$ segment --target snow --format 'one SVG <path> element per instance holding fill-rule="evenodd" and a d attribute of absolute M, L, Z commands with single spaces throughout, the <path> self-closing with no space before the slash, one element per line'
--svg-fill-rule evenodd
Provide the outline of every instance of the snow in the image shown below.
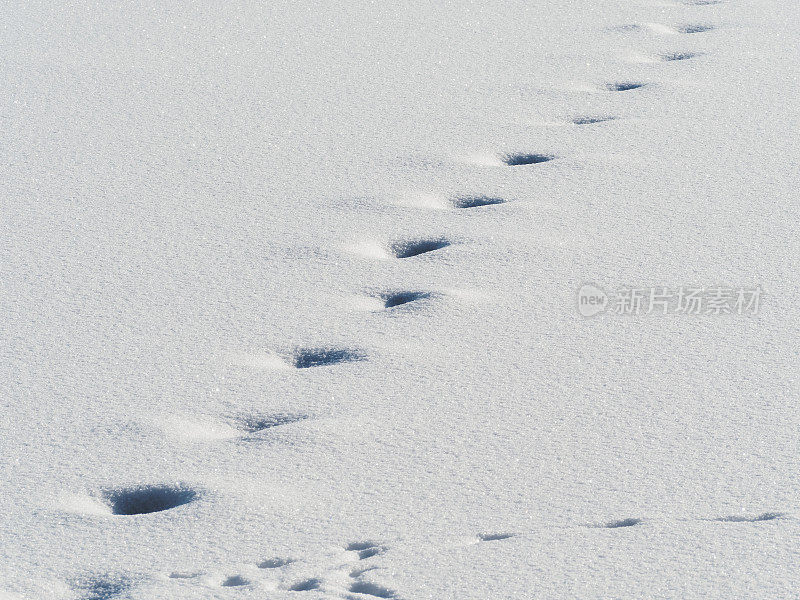
<path fill-rule="evenodd" d="M 798 11 L 780 0 L 635 0 L 387 2 L 8 2 L 3 3 L 0 246 L 0 356 L 3 408 L 0 412 L 0 598 L 58 600 L 245 598 L 395 598 L 792 598 L 797 596 L 800 527 L 798 453 L 798 216 Z M 762 309 L 753 314 L 580 315 L 577 291 L 586 284 L 607 292 L 632 287 L 728 286 L 764 289 Z"/>

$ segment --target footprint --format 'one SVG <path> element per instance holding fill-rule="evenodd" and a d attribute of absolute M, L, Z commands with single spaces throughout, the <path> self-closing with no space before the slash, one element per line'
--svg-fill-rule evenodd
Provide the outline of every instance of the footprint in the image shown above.
<path fill-rule="evenodd" d="M 684 25 L 677 28 L 677 32 L 685 34 L 692 34 L 705 32 L 713 30 L 715 26 L 704 24 L 691 24 L 687 25 Z"/>
<path fill-rule="evenodd" d="M 501 158 L 502 162 L 509 166 L 520 166 L 538 164 L 553 160 L 556 156 L 543 154 L 524 154 L 513 153 L 505 155 Z"/>
<path fill-rule="evenodd" d="M 600 123 L 609 121 L 616 120 L 616 117 L 610 116 L 580 116 L 572 119 L 571 122 L 576 125 L 586 125 Z"/>
<path fill-rule="evenodd" d="M 459 209 L 465 209 L 489 206 L 505 203 L 506 201 L 502 198 L 483 196 L 464 196 L 462 197 L 457 197 L 451 201 L 452 206 Z"/>
<path fill-rule="evenodd" d="M 511 538 L 516 535 L 512 533 L 494 533 L 492 534 L 478 534 L 479 539 L 484 542 L 505 540 Z"/>
<path fill-rule="evenodd" d="M 388 249 L 391 255 L 397 258 L 402 259 L 414 257 L 423 254 L 444 248 L 452 244 L 445 238 L 430 238 L 428 239 L 412 240 L 392 243 Z"/>
<path fill-rule="evenodd" d="M 282 567 L 296 562 L 296 559 L 286 558 L 281 558 L 275 557 L 273 558 L 267 559 L 257 564 L 258 568 L 263 569 L 273 569 Z"/>
<path fill-rule="evenodd" d="M 614 82 L 606 84 L 605 88 L 609 91 L 617 92 L 621 92 L 628 91 L 641 88 L 647 84 L 640 82 Z"/>
<path fill-rule="evenodd" d="M 426 299 L 431 297 L 431 294 L 426 292 L 419 292 L 406 291 L 402 292 L 398 292 L 388 293 L 381 296 L 381 300 L 383 301 L 383 308 L 393 308 L 421 300 Z"/>
<path fill-rule="evenodd" d="M 111 600 L 118 597 L 129 590 L 131 586 L 126 578 L 122 577 L 115 577 L 107 575 L 102 575 L 85 578 L 79 581 L 73 586 L 81 595 L 79 600 Z"/>
<path fill-rule="evenodd" d="M 377 555 L 385 551 L 386 547 L 370 542 L 355 542 L 347 545 L 345 549 L 347 551 L 352 551 L 357 552 L 360 560 L 363 560 Z"/>
<path fill-rule="evenodd" d="M 250 585 L 251 582 L 240 575 L 234 575 L 225 579 L 221 584 L 221 586 L 226 587 L 237 587 Z"/>
<path fill-rule="evenodd" d="M 724 517 L 716 519 L 717 521 L 726 522 L 732 522 L 736 523 L 741 522 L 748 522 L 752 523 L 773 520 L 781 518 L 785 516 L 785 513 L 775 512 L 767 512 L 756 516 L 748 516 L 736 515 Z"/>
<path fill-rule="evenodd" d="M 289 587 L 289 591 L 295 591 L 299 592 L 304 591 L 311 591 L 319 589 L 322 583 L 320 579 L 313 578 L 298 582 Z"/>
<path fill-rule="evenodd" d="M 202 576 L 204 574 L 201 572 L 173 572 L 168 575 L 169 578 L 174 579 L 194 579 Z"/>
<path fill-rule="evenodd" d="M 641 25 L 637 24 L 624 24 L 606 28 L 606 30 L 612 32 L 629 33 L 642 31 L 644 29 Z"/>
<path fill-rule="evenodd" d="M 605 524 L 600 526 L 604 528 L 616 528 L 629 527 L 637 525 L 643 522 L 638 518 L 626 518 L 626 519 L 615 521 L 609 522 Z"/>
<path fill-rule="evenodd" d="M 241 420 L 239 424 L 240 430 L 247 433 L 252 434 L 269 429 L 302 421 L 310 417 L 304 414 L 276 414 L 263 417 L 249 417 Z"/>
<path fill-rule="evenodd" d="M 366 581 L 356 581 L 351 584 L 349 590 L 351 593 L 364 595 L 387 599 L 396 598 L 396 593 L 388 588 Z"/>
<path fill-rule="evenodd" d="M 358 578 L 362 576 L 366 573 L 370 571 L 376 570 L 380 567 L 374 566 L 354 570 L 350 572 L 350 578 Z"/>
<path fill-rule="evenodd" d="M 108 490 L 103 493 L 103 498 L 110 507 L 112 514 L 129 516 L 159 512 L 174 508 L 194 501 L 200 494 L 196 491 L 182 486 L 162 485 L 152 485 Z"/>
<path fill-rule="evenodd" d="M 674 53 L 663 54 L 658 57 L 662 60 L 666 62 L 688 60 L 696 57 L 701 56 L 701 53 L 687 52 L 678 52 Z"/>
<path fill-rule="evenodd" d="M 332 365 L 342 363 L 360 361 L 365 359 L 363 353 L 357 350 L 341 348 L 306 348 L 295 351 L 291 359 L 292 365 L 298 369 L 302 369 Z"/>

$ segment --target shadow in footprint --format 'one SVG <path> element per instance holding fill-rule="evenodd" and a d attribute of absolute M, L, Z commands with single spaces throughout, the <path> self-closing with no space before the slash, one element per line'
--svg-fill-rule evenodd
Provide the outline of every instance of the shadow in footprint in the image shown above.
<path fill-rule="evenodd" d="M 496 205 L 506 202 L 504 199 L 495 197 L 479 196 L 465 196 L 453 199 L 451 203 L 455 208 L 462 209 L 476 208 L 480 207 Z"/>
<path fill-rule="evenodd" d="M 394 257 L 402 259 L 409 258 L 437 250 L 444 248 L 452 244 L 444 238 L 433 238 L 431 239 L 413 240 L 400 242 L 396 242 L 390 245 L 389 251 Z"/>
<path fill-rule="evenodd" d="M 617 117 L 609 116 L 598 116 L 594 117 L 590 116 L 580 116 L 572 119 L 571 122 L 576 125 L 586 125 L 600 123 L 615 120 Z"/>
<path fill-rule="evenodd" d="M 504 155 L 501 160 L 508 166 L 519 166 L 539 164 L 550 161 L 555 159 L 555 156 L 543 154 L 518 154 L 517 153 Z"/>
<path fill-rule="evenodd" d="M 179 486 L 157 485 L 155 486 L 145 486 L 108 490 L 103 493 L 104 498 L 111 508 L 112 514 L 117 515 L 138 515 L 159 512 L 174 508 L 191 502 L 199 496 L 198 491 Z"/>
<path fill-rule="evenodd" d="M 370 582 L 362 581 L 357 581 L 352 583 L 349 589 L 351 593 L 367 595 L 379 598 L 390 599 L 397 597 L 395 592 L 384 587 Z"/>
<path fill-rule="evenodd" d="M 297 350 L 292 357 L 292 363 L 295 368 L 302 369 L 332 365 L 342 363 L 360 361 L 365 358 L 362 352 L 353 349 L 331 348 L 309 348 Z"/>
<path fill-rule="evenodd" d="M 606 84 L 605 88 L 610 91 L 617 92 L 621 92 L 633 90 L 641 88 L 645 86 L 645 83 L 637 82 L 615 82 Z"/>
<path fill-rule="evenodd" d="M 638 518 L 627 518 L 620 520 L 616 521 L 612 521 L 600 526 L 600 527 L 613 529 L 618 528 L 629 527 L 637 525 L 643 522 Z"/>
<path fill-rule="evenodd" d="M 130 585 L 127 579 L 122 577 L 117 578 L 106 576 L 99 576 L 84 579 L 76 583 L 75 588 L 81 595 L 79 600 L 111 600 L 118 597 L 130 589 Z"/>
<path fill-rule="evenodd" d="M 379 567 L 375 566 L 367 567 L 351 571 L 349 576 L 354 579 L 357 578 L 362 577 L 365 573 L 379 569 Z"/>
<path fill-rule="evenodd" d="M 611 32 L 628 33 L 636 32 L 644 30 L 642 26 L 637 24 L 624 24 L 622 25 L 611 26 L 605 29 Z"/>
<path fill-rule="evenodd" d="M 282 567 L 290 564 L 296 562 L 294 559 L 286 558 L 277 558 L 273 558 L 267 559 L 257 564 L 258 568 L 263 569 L 273 569 Z"/>
<path fill-rule="evenodd" d="M 240 429 L 245 432 L 252 434 L 269 429 L 302 421 L 310 417 L 304 414 L 277 414 L 264 417 L 251 417 L 240 420 Z"/>
<path fill-rule="evenodd" d="M 684 25 L 677 28 L 677 32 L 684 34 L 692 34 L 706 32 L 713 30 L 715 26 L 704 24 L 691 24 L 687 25 Z"/>
<path fill-rule="evenodd" d="M 778 512 L 768 512 L 755 516 L 748 516 L 736 515 L 724 517 L 716 519 L 716 521 L 737 523 L 742 522 L 748 522 L 752 523 L 775 520 L 783 517 L 786 514 Z"/>
<path fill-rule="evenodd" d="M 479 534 L 478 537 L 481 541 L 485 542 L 494 541 L 498 541 L 508 539 L 514 537 L 515 534 L 509 533 L 494 533 L 492 534 Z"/>
<path fill-rule="evenodd" d="M 431 293 L 421 292 L 415 292 L 408 291 L 404 292 L 390 293 L 381 296 L 384 303 L 384 308 L 393 308 L 414 302 L 420 300 L 426 299 L 431 297 Z"/>
<path fill-rule="evenodd" d="M 319 589 L 322 583 L 320 579 L 312 578 L 314 579 L 309 579 L 298 582 L 289 587 L 289 591 L 311 591 Z"/>
<path fill-rule="evenodd" d="M 700 53 L 688 52 L 678 52 L 674 53 L 664 54 L 660 55 L 661 60 L 666 62 L 679 61 L 691 59 L 700 56 Z"/>
<path fill-rule="evenodd" d="M 382 546 L 371 542 L 355 542 L 347 545 L 344 550 L 358 552 L 359 559 L 363 560 L 377 555 L 381 553 L 386 549 Z"/>
<path fill-rule="evenodd" d="M 221 586 L 226 587 L 234 587 L 247 586 L 251 582 L 240 575 L 234 575 L 225 579 L 221 584 Z"/>

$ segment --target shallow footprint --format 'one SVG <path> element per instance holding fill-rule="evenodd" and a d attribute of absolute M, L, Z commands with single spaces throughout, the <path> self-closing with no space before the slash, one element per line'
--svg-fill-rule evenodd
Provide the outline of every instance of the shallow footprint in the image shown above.
<path fill-rule="evenodd" d="M 349 576 L 354 579 L 361 577 L 366 573 L 370 571 L 376 570 L 380 567 L 375 566 L 371 566 L 365 568 L 357 569 L 350 572 Z"/>
<path fill-rule="evenodd" d="M 638 518 L 627 518 L 620 520 L 616 521 L 612 521 L 600 526 L 600 527 L 613 529 L 618 528 L 629 527 L 637 525 L 643 522 Z"/>
<path fill-rule="evenodd" d="M 296 583 L 289 587 L 289 591 L 294 591 L 298 592 L 305 591 L 311 591 L 319 589 L 322 583 L 321 579 L 314 578 L 310 579 L 306 579 Z"/>
<path fill-rule="evenodd" d="M 282 567 L 296 562 L 296 559 L 286 558 L 281 558 L 275 557 L 273 558 L 267 559 L 257 564 L 257 567 L 261 569 L 273 569 Z"/>
<path fill-rule="evenodd" d="M 481 541 L 485 542 L 505 540 L 511 538 L 516 535 L 512 533 L 495 533 L 491 534 L 485 533 L 483 534 L 479 534 L 478 537 Z"/>
<path fill-rule="evenodd" d="M 571 122 L 576 125 L 584 125 L 595 124 L 609 121 L 616 120 L 617 117 L 609 116 L 580 116 L 572 119 Z"/>
<path fill-rule="evenodd" d="M 174 579 L 195 579 L 200 577 L 204 574 L 201 572 L 176 572 L 169 573 L 169 578 Z"/>
<path fill-rule="evenodd" d="M 702 55 L 700 53 L 688 52 L 677 52 L 675 53 L 662 54 L 658 57 L 665 62 L 679 61 L 691 59 Z"/>
<path fill-rule="evenodd" d="M 611 83 L 607 83 L 605 87 L 608 91 L 619 92 L 629 91 L 641 88 L 647 84 L 640 82 L 613 82 Z"/>
<path fill-rule="evenodd" d="M 687 24 L 689 25 L 684 25 L 677 28 L 677 32 L 684 34 L 692 34 L 706 32 L 713 30 L 715 26 L 704 24 Z"/>
<path fill-rule="evenodd" d="M 754 516 L 750 516 L 736 515 L 718 518 L 717 521 L 738 523 L 739 522 L 748 522 L 752 523 L 775 520 L 784 517 L 785 513 L 775 512 L 767 512 Z"/>
<path fill-rule="evenodd" d="M 611 26 L 605 29 L 608 31 L 612 32 L 627 33 L 638 32 L 644 29 L 641 25 L 630 23 L 632 24 L 627 24 Z"/>
<path fill-rule="evenodd" d="M 247 417 L 240 420 L 239 427 L 244 433 L 254 434 L 264 430 L 299 422 L 310 418 L 305 414 L 277 414 L 261 417 Z"/>

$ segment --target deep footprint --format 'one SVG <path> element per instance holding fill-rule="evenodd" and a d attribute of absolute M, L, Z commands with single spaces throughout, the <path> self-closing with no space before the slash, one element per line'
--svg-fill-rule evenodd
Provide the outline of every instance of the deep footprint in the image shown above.
<path fill-rule="evenodd" d="M 199 496 L 198 492 L 190 489 L 178 486 L 160 485 L 162 486 L 145 486 L 105 491 L 103 495 L 105 500 L 111 508 L 112 514 L 117 515 L 131 515 L 148 514 L 167 510 L 190 503 Z"/>
<path fill-rule="evenodd" d="M 384 308 L 389 309 L 425 299 L 430 298 L 431 294 L 424 292 L 407 292 L 390 293 L 381 297 L 384 303 Z"/>
<path fill-rule="evenodd" d="M 396 597 L 395 592 L 379 585 L 364 581 L 356 581 L 350 585 L 350 592 L 360 594 L 373 596 L 378 598 L 391 599 Z"/>
<path fill-rule="evenodd" d="M 641 88 L 645 86 L 645 83 L 637 82 L 613 82 L 615 83 L 610 83 L 605 86 L 607 90 L 615 92 L 621 92 L 633 90 Z"/>
<path fill-rule="evenodd" d="M 462 209 L 476 208 L 501 204 L 506 201 L 502 198 L 482 196 L 466 196 L 464 197 L 459 197 L 452 200 L 452 204 L 455 208 Z"/>
<path fill-rule="evenodd" d="M 509 166 L 519 166 L 539 164 L 553 160 L 556 156 L 543 154 L 507 154 L 502 157 L 502 161 Z"/>
<path fill-rule="evenodd" d="M 393 243 L 389 248 L 389 252 L 395 257 L 401 259 L 409 258 L 444 248 L 452 244 L 444 238 L 433 238 L 431 239 L 415 240 Z"/>
<path fill-rule="evenodd" d="M 293 366 L 298 369 L 303 369 L 364 360 L 364 355 L 359 351 L 351 349 L 323 348 L 309 348 L 296 351 L 292 359 Z"/>

